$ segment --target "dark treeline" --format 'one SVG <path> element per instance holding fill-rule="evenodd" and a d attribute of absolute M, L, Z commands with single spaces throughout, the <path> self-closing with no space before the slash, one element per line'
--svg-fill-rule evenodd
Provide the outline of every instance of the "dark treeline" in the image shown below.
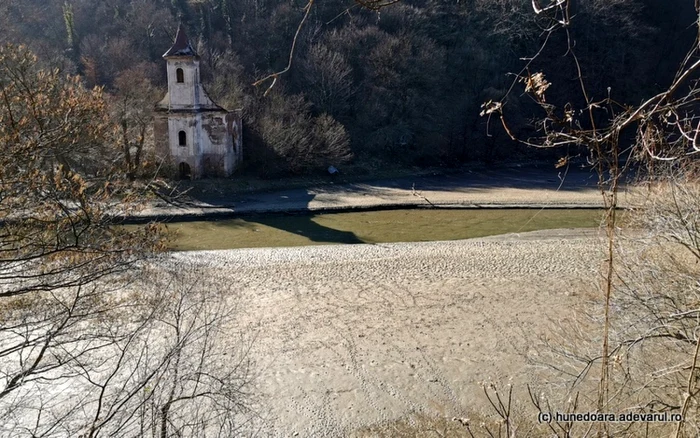
<path fill-rule="evenodd" d="M 262 96 L 270 82 L 254 88 L 251 84 L 257 79 L 286 67 L 291 43 L 304 12 L 305 0 L 3 0 L 0 4 L 0 24 L 4 41 L 29 45 L 45 63 L 82 76 L 87 86 L 102 85 L 119 103 L 114 115 L 130 122 L 124 133 L 125 145 L 149 119 L 143 115 L 165 90 L 165 67 L 160 55 L 171 45 L 179 19 L 185 24 L 202 60 L 204 81 L 210 93 L 223 107 L 244 109 L 247 169 L 266 175 L 306 172 L 353 157 L 358 163 L 431 166 L 450 166 L 476 160 L 491 163 L 504 160 L 526 159 L 536 153 L 511 141 L 498 122 L 479 116 L 481 103 L 505 97 L 525 62 L 522 58 L 536 54 L 545 40 L 547 22 L 539 22 L 527 0 L 407 0 L 376 12 L 361 9 L 349 0 L 317 0 L 299 37 L 291 71 L 281 76 L 270 93 Z M 578 89 L 579 83 L 572 57 L 566 57 L 568 42 L 573 42 L 590 95 L 604 97 L 609 91 L 617 101 L 633 103 L 667 85 L 692 40 L 693 6 L 690 1 L 640 0 L 579 0 L 574 4 L 575 19 L 568 36 L 561 32 L 551 37 L 540 57 L 530 67 L 530 72 L 543 71 L 551 84 L 547 97 L 558 106 L 570 101 L 575 108 L 583 106 Z M 518 84 L 508 96 L 505 111 L 515 134 L 524 138 L 537 130 L 537 109 L 522 92 L 523 84 Z"/>

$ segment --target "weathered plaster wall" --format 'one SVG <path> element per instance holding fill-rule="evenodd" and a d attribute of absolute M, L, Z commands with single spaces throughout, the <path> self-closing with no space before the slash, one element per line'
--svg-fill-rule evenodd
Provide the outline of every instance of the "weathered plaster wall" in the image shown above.
<path fill-rule="evenodd" d="M 241 163 L 243 158 L 243 152 L 242 143 L 243 139 L 242 130 L 242 110 L 237 110 L 228 113 L 226 118 L 227 130 L 232 142 L 233 160 L 231 165 L 232 167 L 231 173 Z"/>
<path fill-rule="evenodd" d="M 191 108 L 198 104 L 198 87 L 195 85 L 199 83 L 199 62 L 191 58 L 184 58 L 180 59 L 170 59 L 167 64 L 168 88 L 169 104 L 171 109 L 184 109 Z M 178 68 L 182 68 L 184 75 L 184 83 L 177 83 L 177 76 L 176 72 Z"/>
<path fill-rule="evenodd" d="M 161 104 L 172 110 L 197 109 L 220 109 L 208 96 L 201 85 L 200 80 L 200 73 L 199 60 L 191 57 L 172 57 L 168 59 L 167 67 L 168 87 L 168 95 Z M 184 81 L 181 83 L 177 83 L 177 70 L 182 68 Z"/>
<path fill-rule="evenodd" d="M 230 176 L 242 160 L 242 121 L 239 113 L 234 113 L 223 111 L 208 111 L 206 112 L 158 113 L 155 119 L 156 152 L 177 175 L 179 163 L 187 163 L 191 169 L 192 178 L 198 178 L 210 176 L 217 176 L 221 177 Z M 186 133 L 187 145 L 179 146 L 179 135 L 181 131 Z"/>
<path fill-rule="evenodd" d="M 227 112 L 208 112 L 202 115 L 203 143 L 204 147 L 202 151 L 204 153 L 227 154 L 232 152 L 232 140 L 228 132 L 226 124 Z"/>
<path fill-rule="evenodd" d="M 232 139 L 227 129 L 226 120 L 227 116 L 227 112 L 206 112 L 202 118 L 202 143 L 205 147 L 203 151 L 203 171 L 205 175 L 212 176 L 225 176 L 230 175 L 233 170 L 233 152 Z"/>
<path fill-rule="evenodd" d="M 185 113 L 183 114 L 171 114 L 168 121 L 168 136 L 170 140 L 170 151 L 173 161 L 176 166 L 181 162 L 185 162 L 190 165 L 192 172 L 192 177 L 195 178 L 202 176 L 200 165 L 200 158 L 202 146 L 202 140 L 199 127 L 201 118 L 200 114 Z M 186 133 L 186 146 L 179 146 L 179 134 L 180 130 Z"/>
<path fill-rule="evenodd" d="M 241 111 L 229 112 L 215 104 L 209 97 L 200 83 L 199 61 L 195 56 L 167 57 L 168 93 L 158 105 L 154 125 L 156 140 L 156 153 L 178 177 L 180 163 L 189 164 L 191 178 L 199 178 L 207 176 L 230 176 L 242 160 L 242 122 Z M 184 132 L 186 136 L 186 145 L 180 147 L 179 132 Z M 177 69 L 183 70 L 183 82 L 177 83 Z"/>

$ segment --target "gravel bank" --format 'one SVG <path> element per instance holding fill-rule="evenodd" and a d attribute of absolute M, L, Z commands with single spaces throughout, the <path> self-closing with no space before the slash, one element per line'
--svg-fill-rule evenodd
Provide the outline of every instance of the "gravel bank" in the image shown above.
<path fill-rule="evenodd" d="M 255 362 L 259 420 L 255 421 L 264 436 L 336 437 L 346 435 L 364 425 L 391 420 L 414 410 L 448 415 L 460 415 L 482 403 L 480 381 L 512 378 L 516 384 L 532 380 L 532 370 L 526 358 L 533 356 L 538 337 L 550 330 L 550 320 L 564 319 L 574 305 L 596 287 L 595 270 L 601 259 L 594 231 L 556 230 L 462 241 L 189 252 L 172 254 L 173 263 L 202 265 L 226 276 L 240 313 L 239 324 L 257 333 L 250 356 Z"/>

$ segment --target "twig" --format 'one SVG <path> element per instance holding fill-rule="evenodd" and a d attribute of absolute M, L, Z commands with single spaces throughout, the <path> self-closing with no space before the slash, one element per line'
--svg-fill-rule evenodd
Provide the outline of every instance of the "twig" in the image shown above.
<path fill-rule="evenodd" d="M 276 83 L 279 76 L 287 72 L 291 69 L 295 52 L 296 44 L 301 31 L 309 15 L 315 0 L 309 0 L 304 9 L 305 13 L 296 30 L 290 51 L 287 66 L 282 70 L 268 75 L 252 84 L 252 85 L 256 87 L 269 80 L 272 79 L 272 82 L 263 95 L 267 96 Z"/>

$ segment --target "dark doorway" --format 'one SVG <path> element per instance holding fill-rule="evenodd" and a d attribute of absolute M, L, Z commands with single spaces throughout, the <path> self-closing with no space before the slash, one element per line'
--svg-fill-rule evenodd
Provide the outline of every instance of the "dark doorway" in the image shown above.
<path fill-rule="evenodd" d="M 180 179 L 191 179 L 191 170 L 190 165 L 184 162 L 181 162 L 179 165 L 179 175 Z"/>

